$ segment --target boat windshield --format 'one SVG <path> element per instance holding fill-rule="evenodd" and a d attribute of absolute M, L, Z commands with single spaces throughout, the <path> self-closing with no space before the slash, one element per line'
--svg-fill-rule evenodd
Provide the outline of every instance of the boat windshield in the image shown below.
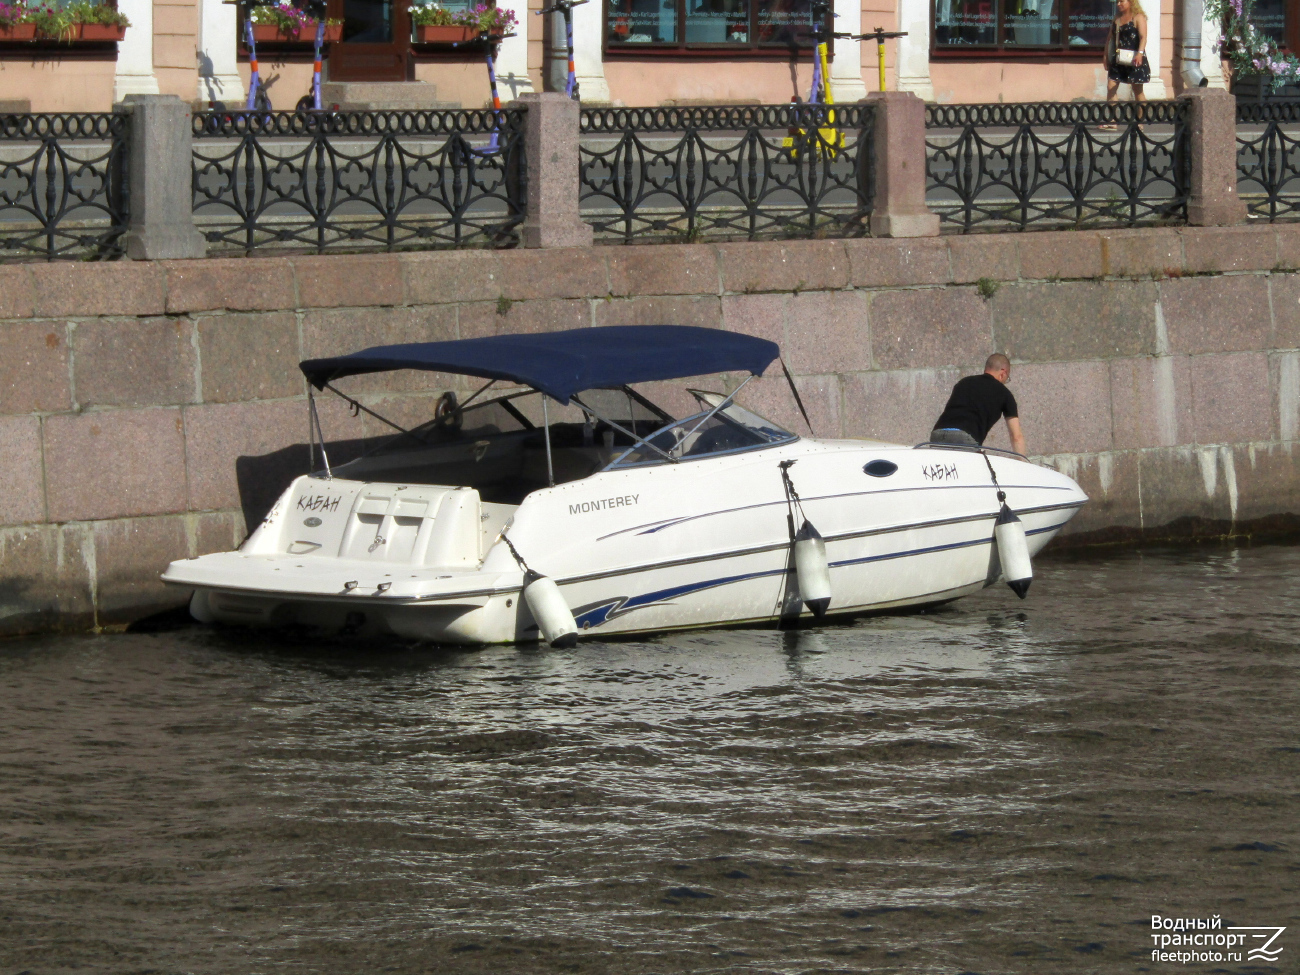
<path fill-rule="evenodd" d="M 690 390 L 704 410 L 686 418 L 669 422 L 644 440 L 614 459 L 607 469 L 617 469 L 670 462 L 670 458 L 682 460 L 693 460 L 717 455 L 758 449 L 797 440 L 797 436 L 763 417 L 732 402 L 711 413 L 724 398 L 721 394 Z"/>
<path fill-rule="evenodd" d="M 393 434 L 354 459 L 335 463 L 330 471 L 318 473 L 353 480 L 466 486 L 478 490 L 483 501 L 518 505 L 533 490 L 590 476 L 673 418 L 629 388 L 584 392 L 589 408 L 577 402 L 567 407 L 553 401 L 544 406 L 541 394 L 531 389 L 509 391 L 494 399 L 476 399 L 460 405 L 452 392 L 439 398 L 433 419 L 410 430 Z M 345 449 L 338 445 L 332 448 L 336 462 Z M 602 422 L 592 409 L 608 419 Z"/>

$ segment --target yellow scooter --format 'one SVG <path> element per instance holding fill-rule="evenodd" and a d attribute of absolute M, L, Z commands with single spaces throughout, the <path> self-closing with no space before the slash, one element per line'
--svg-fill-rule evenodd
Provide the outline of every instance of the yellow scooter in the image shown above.
<path fill-rule="evenodd" d="M 856 40 L 863 41 L 874 38 L 877 44 L 879 83 L 879 90 L 883 93 L 886 89 L 886 68 L 885 39 L 895 39 L 908 36 L 908 32 L 887 32 L 878 26 L 873 32 L 855 36 Z"/>
<path fill-rule="evenodd" d="M 880 92 L 886 91 L 885 58 L 885 40 L 908 36 L 907 32 L 887 32 L 878 26 L 873 32 L 857 35 L 826 30 L 825 17 L 830 4 L 820 0 L 812 0 L 813 16 L 822 18 L 820 26 L 814 28 L 810 36 L 817 40 L 811 100 L 813 104 L 834 105 L 831 88 L 827 52 L 827 40 L 832 37 L 863 41 L 874 39 L 877 45 Z M 834 109 L 828 109 L 826 118 L 827 126 L 818 129 L 817 148 L 833 159 L 844 145 L 844 133 L 834 126 L 835 114 Z M 791 126 L 782 146 L 790 151 L 792 158 L 798 158 L 799 145 L 807 139 L 806 129 Z"/>
<path fill-rule="evenodd" d="M 809 35 L 816 41 L 812 83 L 809 101 L 810 107 L 826 106 L 825 125 L 817 127 L 817 139 L 811 150 L 815 153 L 822 153 L 832 160 L 845 145 L 844 133 L 835 126 L 836 114 L 833 108 L 834 102 L 830 84 L 827 42 L 833 37 L 837 38 L 854 39 L 852 34 L 829 31 L 826 18 L 830 8 L 829 0 L 811 0 L 810 11 L 815 25 Z M 781 145 L 790 152 L 791 158 L 797 159 L 803 145 L 811 141 L 809 131 L 799 126 L 791 126 Z"/>

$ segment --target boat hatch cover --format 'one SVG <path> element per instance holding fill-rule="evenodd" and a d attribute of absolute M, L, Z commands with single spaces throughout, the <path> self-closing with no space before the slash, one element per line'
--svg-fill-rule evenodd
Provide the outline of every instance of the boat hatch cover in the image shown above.
<path fill-rule="evenodd" d="M 351 375 L 409 369 L 507 380 L 528 385 L 565 404 L 574 394 L 584 390 L 742 370 L 759 377 L 779 355 L 779 346 L 765 339 L 709 328 L 673 325 L 595 327 L 540 334 L 500 335 L 440 342 L 410 343 L 374 347 L 342 356 L 302 361 L 299 368 L 317 389 L 336 379 Z"/>

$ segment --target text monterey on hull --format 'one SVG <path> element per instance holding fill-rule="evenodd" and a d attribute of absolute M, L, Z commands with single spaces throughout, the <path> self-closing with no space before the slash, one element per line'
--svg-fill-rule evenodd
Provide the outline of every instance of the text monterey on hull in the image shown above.
<path fill-rule="evenodd" d="M 436 371 L 488 381 L 461 404 L 445 392 L 431 422 L 396 433 L 356 459 L 331 467 L 313 397 L 309 396 L 314 445 L 319 433 L 322 469 L 295 479 L 239 550 L 176 561 L 163 573 L 164 582 L 193 589 L 191 612 L 200 620 L 268 626 L 296 625 L 463 644 L 543 640 L 562 646 L 581 636 L 603 636 L 858 613 L 950 601 L 1004 579 L 1022 596 L 1031 576 L 1030 560 L 1088 499 L 1071 478 L 996 449 L 801 438 L 735 403 L 735 394 L 780 357 L 776 344 L 753 336 L 686 326 L 625 326 L 387 346 L 300 364 L 313 390 L 324 390 L 346 376 L 398 370 Z M 749 376 L 730 392 L 690 389 L 691 415 L 675 418 L 634 386 L 720 373 Z"/>

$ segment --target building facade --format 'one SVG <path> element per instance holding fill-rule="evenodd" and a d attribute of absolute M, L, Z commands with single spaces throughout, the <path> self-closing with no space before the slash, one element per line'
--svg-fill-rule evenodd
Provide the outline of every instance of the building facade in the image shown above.
<path fill-rule="evenodd" d="M 576 68 L 584 102 L 634 106 L 777 103 L 809 95 L 812 55 L 802 29 L 810 23 L 808 0 L 593 0 L 574 9 Z M 1106 82 L 1102 58 L 1114 2 L 1101 0 L 841 0 L 834 11 L 833 30 L 854 35 L 879 28 L 907 33 L 885 43 L 886 84 L 938 103 L 1104 99 Z M 0 41 L 0 105 L 11 111 L 104 111 L 130 93 L 166 93 L 200 105 L 217 100 L 238 106 L 247 90 L 249 67 L 236 7 L 220 0 L 117 0 L 132 25 L 118 44 Z M 412 44 L 407 0 L 330 0 L 330 15 L 344 21 L 343 38 L 326 64 L 326 78 L 338 81 L 417 81 L 438 103 L 482 108 L 490 98 L 481 48 Z M 1206 56 L 1200 64 L 1211 85 L 1224 84 L 1215 46 L 1220 30 L 1193 0 L 1143 0 L 1150 23 L 1146 54 L 1159 71 L 1145 92 L 1149 98 L 1171 97 L 1185 86 L 1183 49 L 1198 30 Z M 497 69 L 502 98 L 563 86 L 565 56 L 558 16 L 538 16 L 543 0 L 497 0 L 515 11 L 521 27 L 501 45 Z M 262 74 L 275 108 L 291 108 L 310 87 L 312 48 L 305 38 L 298 44 L 266 45 L 259 53 Z M 855 101 L 877 87 L 877 44 L 840 39 L 834 43 L 831 74 L 836 100 Z M 1257 0 L 1258 23 L 1278 38 L 1300 49 L 1300 4 L 1293 0 Z"/>

